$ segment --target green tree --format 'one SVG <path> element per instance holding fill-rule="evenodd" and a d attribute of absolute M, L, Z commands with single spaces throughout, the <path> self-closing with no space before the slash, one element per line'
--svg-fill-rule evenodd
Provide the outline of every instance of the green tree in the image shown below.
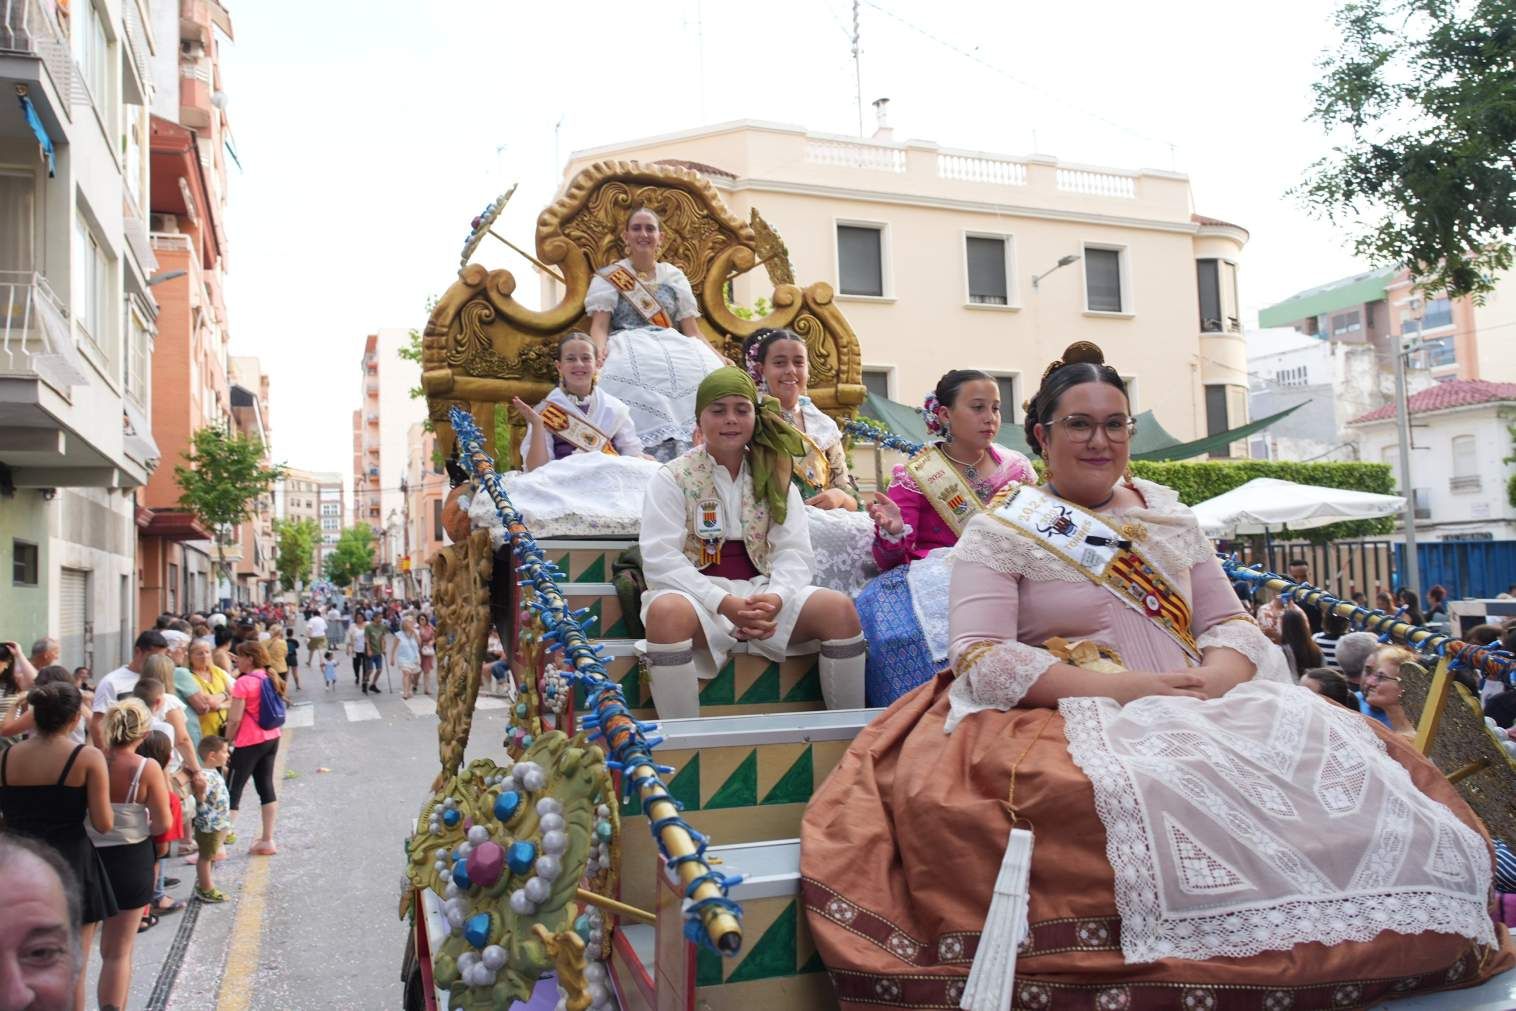
<path fill-rule="evenodd" d="M 269 492 L 285 473 L 283 465 L 265 465 L 266 448 L 261 440 L 234 433 L 224 426 L 205 426 L 193 432 L 190 451 L 182 454 L 188 466 L 175 465 L 175 481 L 181 490 L 179 503 L 213 531 L 217 549 L 217 564 L 226 583 L 232 582 L 225 557 L 225 548 L 236 527 L 252 516 L 256 500 Z"/>
<path fill-rule="evenodd" d="M 290 521 L 275 521 L 274 527 L 278 548 L 276 567 L 279 574 L 282 587 L 287 590 L 293 590 L 310 579 L 314 562 L 315 548 L 320 536 L 320 529 L 315 520 L 307 518 Z"/>
<path fill-rule="evenodd" d="M 1298 193 L 1317 211 L 1356 230 L 1355 251 L 1380 266 L 1406 266 L 1425 290 L 1481 298 L 1494 287 L 1496 273 L 1511 267 L 1516 226 L 1516 0 L 1355 0 L 1340 7 L 1334 19 L 1341 35 L 1341 45 L 1323 58 L 1312 117 L 1344 139 L 1312 167 Z"/>
<path fill-rule="evenodd" d="M 374 540 L 371 528 L 361 524 L 343 529 L 332 554 L 328 557 L 326 565 L 326 576 L 339 587 L 346 588 L 361 576 L 372 571 L 374 566 Z"/>

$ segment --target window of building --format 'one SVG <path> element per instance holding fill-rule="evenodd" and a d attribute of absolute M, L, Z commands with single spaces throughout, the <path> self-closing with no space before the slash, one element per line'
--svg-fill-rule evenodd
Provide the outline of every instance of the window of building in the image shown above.
<path fill-rule="evenodd" d="M 1360 332 L 1362 328 L 1361 310 L 1355 309 L 1350 311 L 1332 314 L 1330 318 L 1330 332 L 1333 337 Z"/>
<path fill-rule="evenodd" d="M 167 583 L 167 590 L 168 610 L 175 613 L 179 612 L 178 600 L 179 566 L 175 563 L 169 563 L 167 567 L 168 572 Z"/>
<path fill-rule="evenodd" d="M 1213 436 L 1227 431 L 1230 427 L 1228 411 L 1228 390 L 1224 384 L 1208 384 L 1205 388 L 1205 400 L 1207 431 L 1207 436 Z M 1231 457 L 1230 445 L 1213 450 L 1210 455 L 1214 457 Z"/>
<path fill-rule="evenodd" d="M 1000 375 L 991 373 L 997 387 L 997 394 L 999 398 L 1002 421 L 1003 425 L 1011 424 L 1014 419 L 1016 401 L 1017 377 L 1013 375 Z"/>
<path fill-rule="evenodd" d="M 1199 297 L 1200 329 L 1202 333 L 1219 332 L 1223 331 L 1218 263 L 1217 259 L 1199 259 L 1197 263 L 1197 278 Z"/>
<path fill-rule="evenodd" d="M 30 272 L 34 269 L 35 241 L 35 182 L 31 173 L 0 171 L 0 271 Z"/>
<path fill-rule="evenodd" d="M 879 225 L 857 224 L 837 224 L 837 247 L 839 290 L 840 294 L 883 297 L 885 293 L 884 228 Z"/>
<path fill-rule="evenodd" d="M 1422 330 L 1451 326 L 1453 322 L 1451 302 L 1447 297 L 1426 300 L 1421 326 Z"/>
<path fill-rule="evenodd" d="M 84 0 L 74 8 L 78 22 L 73 30 L 74 54 L 84 81 L 102 119 L 109 123 L 108 114 L 112 95 L 110 65 L 111 48 L 104 17 L 96 7 L 94 0 Z"/>
<path fill-rule="evenodd" d="M 442 518 L 443 516 L 443 499 L 433 499 L 433 538 L 439 542 L 444 539 L 444 534 Z"/>
<path fill-rule="evenodd" d="M 1381 448 L 1381 463 L 1389 467 L 1394 486 L 1397 490 L 1404 486 L 1399 474 L 1398 446 L 1386 446 Z"/>
<path fill-rule="evenodd" d="M 888 400 L 890 392 L 890 369 L 884 369 L 864 367 L 862 371 L 862 381 L 868 393 Z"/>
<path fill-rule="evenodd" d="M 37 544 L 13 538 L 13 584 L 20 586 L 37 586 L 39 582 L 39 549 Z"/>
<path fill-rule="evenodd" d="M 1004 306 L 1011 305 L 1011 242 L 1008 236 L 967 235 L 965 241 L 966 268 L 968 288 L 968 300 L 969 304 Z"/>
<path fill-rule="evenodd" d="M 1454 478 L 1477 477 L 1480 473 L 1476 457 L 1476 437 L 1472 435 L 1464 435 L 1452 438 L 1452 472 Z"/>
<path fill-rule="evenodd" d="M 1452 365 L 1456 364 L 1456 349 L 1453 335 L 1437 338 L 1423 342 L 1422 351 L 1425 357 L 1425 367 L 1434 368 Z"/>
<path fill-rule="evenodd" d="M 72 285 L 74 316 L 82 335 L 106 355 L 108 359 L 112 357 L 107 331 L 108 267 L 105 253 L 82 213 L 76 212 L 76 230 L 73 262 L 74 276 Z"/>
<path fill-rule="evenodd" d="M 1083 255 L 1085 263 L 1086 309 L 1092 312 L 1128 312 L 1123 280 L 1123 251 L 1119 249 L 1085 246 Z"/>
<path fill-rule="evenodd" d="M 149 405 L 151 336 L 144 318 L 136 305 L 132 303 L 128 312 L 130 331 L 129 338 L 130 342 L 127 377 L 127 392 L 138 405 L 146 409 Z"/>

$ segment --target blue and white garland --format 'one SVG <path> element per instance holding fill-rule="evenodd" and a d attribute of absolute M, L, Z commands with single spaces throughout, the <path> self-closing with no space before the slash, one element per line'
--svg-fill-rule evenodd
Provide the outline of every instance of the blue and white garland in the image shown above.
<path fill-rule="evenodd" d="M 497 519 L 512 540 L 521 586 L 533 589 L 537 597 L 529 606 L 545 629 L 542 641 L 546 650 L 560 648 L 573 665 L 564 675 L 587 690 L 586 711 L 579 722 L 606 751 L 608 768 L 623 772 L 623 792 L 628 796 L 640 796 L 642 809 L 663 858 L 670 871 L 690 862 L 700 872 L 685 888 L 685 936 L 691 941 L 730 957 L 740 951 L 741 934 L 731 933 L 712 939 L 705 925 L 706 913 L 719 910 L 741 919 L 741 907 L 728 897 L 729 889 L 741 881 L 741 875 L 715 870 L 703 859 L 709 840 L 677 814 L 654 820 L 649 811 L 659 801 L 681 808 L 658 777 L 674 771 L 653 761 L 652 751 L 663 739 L 654 735 L 658 725 L 635 720 L 619 684 L 610 679 L 603 664 L 603 647 L 590 641 L 586 631 L 593 618 L 586 609 L 570 611 L 557 581 L 564 576 L 546 557 L 512 504 L 484 446 L 483 437 L 470 413 L 455 405 L 448 416 L 457 439 L 459 463 L 494 505 Z M 692 853 L 672 858 L 663 842 L 663 832 L 670 827 L 683 831 L 693 843 Z M 693 894 L 705 884 L 713 885 L 718 892 L 697 900 Z M 470 516 L 477 514 L 476 504 L 471 502 Z"/>

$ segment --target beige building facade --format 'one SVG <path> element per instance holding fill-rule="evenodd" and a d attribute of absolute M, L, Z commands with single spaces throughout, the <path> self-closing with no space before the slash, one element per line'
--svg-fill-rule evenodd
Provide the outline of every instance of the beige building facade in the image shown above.
<path fill-rule="evenodd" d="M 565 181 L 590 163 L 610 159 L 677 162 L 704 173 L 739 219 L 756 209 L 783 237 L 800 284 L 827 281 L 860 339 L 867 387 L 902 403 L 918 404 L 945 370 L 971 366 L 1000 377 L 1005 424 L 1022 423 L 1021 403 L 1033 393 L 1045 366 L 1073 340 L 1093 340 L 1132 383 L 1134 413 L 1152 409 L 1163 426 L 1181 440 L 1199 438 L 1246 422 L 1248 376 L 1237 289 L 1239 261 L 1249 234 L 1239 226 L 1194 214 L 1188 177 L 1168 171 L 1112 169 L 1066 164 L 1045 156 L 1021 157 L 947 149 L 927 141 L 896 142 L 886 128 L 868 140 L 816 134 L 795 126 L 740 121 L 576 152 L 565 169 Z M 733 301 L 746 306 L 772 290 L 761 268 L 734 281 Z M 557 298 L 552 281 L 543 283 L 549 304 Z"/>
<path fill-rule="evenodd" d="M 344 482 L 341 474 L 287 468 L 279 491 L 280 501 L 278 505 L 281 520 L 290 521 L 309 520 L 317 524 L 320 532 L 312 564 L 312 579 L 322 578 L 324 560 L 335 548 L 342 526 L 342 505 L 344 498 Z"/>

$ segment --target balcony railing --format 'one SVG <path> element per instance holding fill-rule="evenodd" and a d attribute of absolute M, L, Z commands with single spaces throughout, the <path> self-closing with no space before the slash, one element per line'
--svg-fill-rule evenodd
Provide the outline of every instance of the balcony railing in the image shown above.
<path fill-rule="evenodd" d="M 70 386 L 88 384 L 89 379 L 72 341 L 66 311 L 40 273 L 0 271 L 0 374 L 38 377 L 66 395 Z"/>
<path fill-rule="evenodd" d="M 63 115 L 70 119 L 73 96 L 74 66 L 67 38 L 56 21 L 52 12 L 54 4 L 49 0 L 0 0 L 0 52 L 35 56 L 41 59 L 61 103 Z"/>
<path fill-rule="evenodd" d="M 939 178 L 1017 186 L 1026 185 L 1027 170 L 1024 162 L 986 156 L 954 154 L 943 152 L 938 155 L 937 165 Z"/>
<path fill-rule="evenodd" d="M 806 160 L 810 163 L 900 173 L 906 172 L 906 153 L 902 148 L 868 143 L 858 143 L 836 139 L 810 138 L 806 145 Z"/>
<path fill-rule="evenodd" d="M 1066 168 L 1058 168 L 1056 175 L 1056 184 L 1059 191 L 1089 195 L 1130 199 L 1136 196 L 1135 179 L 1130 175 Z"/>

